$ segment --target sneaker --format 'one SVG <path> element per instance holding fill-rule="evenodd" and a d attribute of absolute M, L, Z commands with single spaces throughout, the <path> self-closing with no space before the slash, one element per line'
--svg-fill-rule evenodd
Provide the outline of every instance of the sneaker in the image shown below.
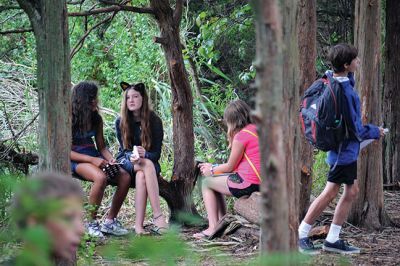
<path fill-rule="evenodd" d="M 354 246 L 351 246 L 347 241 L 341 240 L 340 239 L 333 243 L 331 243 L 325 240 L 322 248 L 326 251 L 334 252 L 342 254 L 356 254 L 360 253 L 360 249 Z"/>
<path fill-rule="evenodd" d="M 104 236 L 102 232 L 100 231 L 100 227 L 99 222 L 95 220 L 96 221 L 89 222 L 87 225 L 87 232 L 89 236 L 97 238 L 103 238 Z"/>
<path fill-rule="evenodd" d="M 111 234 L 117 236 L 121 236 L 126 235 L 129 233 L 127 229 L 125 229 L 119 221 L 115 218 L 114 218 L 112 222 L 106 223 L 108 222 L 103 223 L 101 227 L 101 232 L 105 233 L 106 234 Z"/>
<path fill-rule="evenodd" d="M 298 249 L 300 253 L 312 255 L 320 254 L 320 251 L 315 247 L 313 243 L 310 239 L 309 237 L 305 237 L 298 240 Z"/>

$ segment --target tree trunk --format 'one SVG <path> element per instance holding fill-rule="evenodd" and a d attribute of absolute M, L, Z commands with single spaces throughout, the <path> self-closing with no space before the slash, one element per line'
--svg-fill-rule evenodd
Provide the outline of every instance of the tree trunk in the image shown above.
<path fill-rule="evenodd" d="M 299 144 L 300 140 L 299 135 L 298 111 L 299 105 L 299 75 L 298 71 L 299 65 L 299 54 L 297 36 L 297 0 L 286 0 L 280 1 L 283 20 L 283 41 L 285 45 L 283 47 L 283 71 L 281 75 L 283 75 L 283 93 L 284 113 L 283 134 L 285 154 L 287 189 L 287 194 L 290 195 L 287 199 L 289 216 L 290 243 L 291 249 L 297 249 L 298 217 L 298 207 L 300 188 L 300 177 L 299 150 Z"/>
<path fill-rule="evenodd" d="M 303 95 L 305 90 L 309 87 L 316 78 L 316 71 L 315 62 L 317 57 L 316 40 L 316 0 L 299 0 L 298 9 L 298 35 L 299 63 L 299 75 L 300 79 L 299 84 L 299 96 Z M 310 203 L 310 199 L 312 184 L 313 149 L 311 145 L 303 138 L 299 142 L 301 178 L 300 179 L 301 184 L 298 202 L 299 202 L 299 220 L 300 222 L 305 215 Z"/>
<path fill-rule="evenodd" d="M 258 87 L 256 112 L 254 116 L 257 121 L 261 156 L 261 175 L 263 178 L 261 185 L 261 231 L 260 250 L 262 253 L 273 252 L 285 252 L 289 251 L 289 240 L 287 192 L 286 169 L 283 140 L 282 69 L 282 31 L 281 18 L 277 1 L 271 0 L 259 0 L 255 2 L 254 8 L 256 15 L 256 59 L 254 64 L 257 70 L 256 85 Z"/>
<path fill-rule="evenodd" d="M 33 28 L 36 42 L 37 60 L 37 76 L 39 107 L 39 111 L 40 115 L 39 120 L 39 167 L 43 170 L 52 170 L 70 173 L 71 125 L 70 86 L 69 34 L 68 29 L 66 0 L 60 0 L 56 1 L 50 0 L 40 0 L 36 1 L 18 0 L 20 5 L 28 15 Z"/>
<path fill-rule="evenodd" d="M 383 145 L 384 147 L 383 157 L 384 175 L 384 184 L 391 184 L 400 182 L 400 89 L 400 52 L 400 18 L 398 12 L 400 9 L 400 1 L 396 0 L 386 0 L 386 38 L 385 43 L 386 47 L 385 64 L 385 74 L 384 78 L 385 82 L 384 87 L 384 97 L 383 110 L 385 127 L 390 128 L 390 133 L 385 137 Z"/>
<path fill-rule="evenodd" d="M 379 125 L 382 123 L 381 108 L 381 97 L 382 93 L 380 85 L 380 47 L 381 43 L 380 16 L 380 0 L 373 0 L 367 1 L 359 0 L 356 2 L 355 25 L 355 42 L 356 46 L 359 50 L 359 56 L 361 60 L 361 67 L 357 75 L 357 80 L 356 85 L 359 90 L 362 109 L 362 117 L 363 123 L 369 122 Z M 358 179 L 360 192 L 358 198 L 354 203 L 350 218 L 351 222 L 356 225 L 364 226 L 369 229 L 378 229 L 385 225 L 387 219 L 384 208 L 383 196 L 382 161 L 382 146 L 381 141 L 377 141 L 362 151 L 358 163 Z"/>
<path fill-rule="evenodd" d="M 180 212 L 189 213 L 196 213 L 192 199 L 192 191 L 196 181 L 196 177 L 194 169 L 194 144 L 193 121 L 193 98 L 187 72 L 186 71 L 183 59 L 179 28 L 181 19 L 182 5 L 182 1 L 177 1 L 175 10 L 172 9 L 168 0 L 153 0 L 149 3 L 155 14 L 155 18 L 160 29 L 160 37 L 155 38 L 156 42 L 160 43 L 164 51 L 169 73 L 171 85 L 172 95 L 173 135 L 174 149 L 174 160 L 173 175 L 171 181 L 167 183 L 161 183 L 160 188 L 160 193 L 166 200 L 170 208 L 172 220 L 177 220 L 177 216 Z"/>

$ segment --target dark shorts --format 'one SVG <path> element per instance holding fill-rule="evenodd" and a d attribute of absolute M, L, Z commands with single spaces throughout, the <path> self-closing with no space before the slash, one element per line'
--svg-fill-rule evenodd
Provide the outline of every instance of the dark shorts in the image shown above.
<path fill-rule="evenodd" d="M 357 161 L 347 165 L 338 165 L 334 168 L 333 164 L 332 166 L 331 164 L 330 169 L 328 173 L 328 181 L 334 183 L 339 184 L 343 184 L 352 185 L 357 178 Z"/>
<path fill-rule="evenodd" d="M 249 196 L 254 192 L 259 191 L 259 185 L 257 184 L 253 184 L 244 180 L 239 174 L 235 173 L 229 175 L 227 179 L 227 183 L 229 190 L 234 197 L 239 198 L 245 196 Z"/>

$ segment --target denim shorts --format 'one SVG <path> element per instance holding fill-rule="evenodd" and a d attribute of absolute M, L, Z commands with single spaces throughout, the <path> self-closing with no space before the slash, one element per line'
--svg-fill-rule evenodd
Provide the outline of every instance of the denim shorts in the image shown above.
<path fill-rule="evenodd" d="M 102 158 L 101 154 L 98 151 L 95 147 L 89 146 L 90 147 L 79 148 L 79 147 L 72 151 L 74 151 L 78 153 L 94 157 L 98 157 Z M 77 175 L 76 171 L 77 165 L 78 167 L 79 162 L 73 161 L 71 159 L 71 169 L 72 173 Z"/>

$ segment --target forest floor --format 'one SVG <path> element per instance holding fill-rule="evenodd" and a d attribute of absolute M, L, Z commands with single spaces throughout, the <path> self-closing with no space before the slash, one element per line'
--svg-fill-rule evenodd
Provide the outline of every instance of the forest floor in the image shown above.
<path fill-rule="evenodd" d="M 172 264 L 185 265 L 271 265 L 283 265 L 282 256 L 276 260 L 270 260 L 262 262 L 257 261 L 259 243 L 258 234 L 258 228 L 245 227 L 230 235 L 221 237 L 211 240 L 207 240 L 203 239 L 199 240 L 193 238 L 192 235 L 200 230 L 199 228 L 184 228 L 180 230 L 179 237 L 185 244 L 186 253 L 179 259 Z M 400 265 L 400 257 L 398 253 L 400 250 L 400 228 L 392 227 L 387 227 L 378 232 L 369 232 L 364 229 L 356 227 L 346 222 L 344 226 L 341 237 L 345 239 L 350 243 L 361 248 L 361 253 L 356 255 L 340 255 L 323 252 L 319 255 L 306 258 L 302 257 L 295 263 L 302 265 Z M 385 191 L 385 206 L 388 214 L 393 222 L 400 224 L 400 191 Z M 94 261 L 96 265 L 163 265 L 165 264 L 151 263 L 151 259 L 120 259 L 112 262 L 104 260 L 95 250 Z M 332 217 L 332 209 L 324 214 L 317 223 L 320 225 L 329 224 Z M 112 240 L 119 246 L 127 245 L 128 239 L 121 238 Z M 323 243 L 323 239 L 314 241 L 315 244 Z M 151 236 L 151 238 L 158 238 L 163 241 L 159 236 Z M 100 245 L 95 249 L 98 250 L 103 245 Z M 166 247 L 171 251 L 174 247 Z M 137 244 L 141 246 L 140 241 Z M 79 263 L 81 266 L 85 263 Z"/>

